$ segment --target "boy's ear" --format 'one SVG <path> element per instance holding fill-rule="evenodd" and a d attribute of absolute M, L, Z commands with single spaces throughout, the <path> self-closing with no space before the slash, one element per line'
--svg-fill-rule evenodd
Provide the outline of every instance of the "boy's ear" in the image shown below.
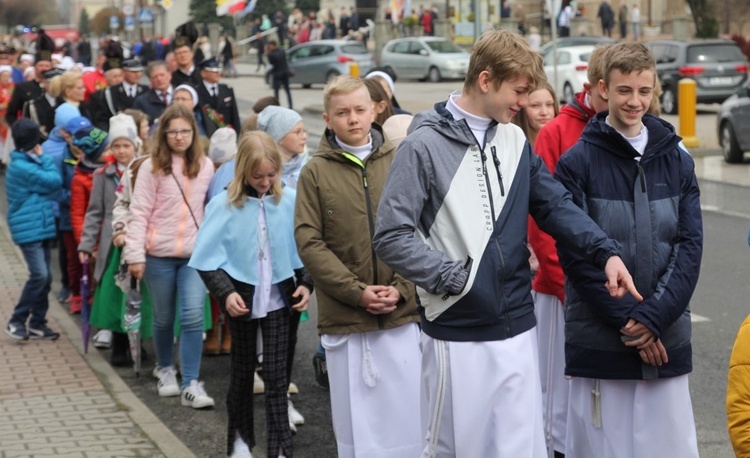
<path fill-rule="evenodd" d="M 324 111 L 322 115 L 324 121 L 329 128 L 330 128 L 329 117 L 327 113 L 327 112 Z"/>
<path fill-rule="evenodd" d="M 606 84 L 604 80 L 600 79 L 598 82 L 598 88 L 601 96 L 603 100 L 608 101 L 608 89 Z"/>

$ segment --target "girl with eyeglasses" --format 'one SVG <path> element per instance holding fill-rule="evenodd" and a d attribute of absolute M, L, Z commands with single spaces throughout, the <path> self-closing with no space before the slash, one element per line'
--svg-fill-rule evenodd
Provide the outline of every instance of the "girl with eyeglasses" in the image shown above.
<path fill-rule="evenodd" d="M 138 279 L 144 278 L 151 295 L 154 312 L 154 344 L 157 362 L 154 374 L 158 379 L 157 387 L 160 396 L 181 396 L 182 405 L 197 408 L 213 407 L 214 403 L 198 380 L 200 366 L 206 289 L 196 270 L 188 266 L 198 230 L 203 218 L 207 190 L 215 169 L 198 144 L 197 126 L 191 111 L 181 105 L 172 105 L 166 109 L 159 122 L 153 154 L 142 163 L 130 205 L 131 218 L 126 236 L 125 255 L 129 273 Z M 181 385 L 177 384 L 172 352 L 176 307 L 179 307 L 181 334 L 179 344 L 182 378 Z"/>

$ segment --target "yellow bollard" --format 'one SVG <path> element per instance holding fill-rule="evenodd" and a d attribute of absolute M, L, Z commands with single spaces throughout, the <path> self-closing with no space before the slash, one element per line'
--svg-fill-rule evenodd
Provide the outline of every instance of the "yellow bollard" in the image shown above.
<path fill-rule="evenodd" d="M 694 148 L 699 146 L 699 141 L 696 135 L 697 95 L 697 84 L 694 79 L 684 78 L 678 82 L 678 106 L 679 128 L 679 134 L 683 139 L 683 144 L 688 148 Z"/>
<path fill-rule="evenodd" d="M 351 61 L 349 67 L 349 75 L 355 78 L 359 78 L 360 76 L 360 69 L 359 64 L 355 61 Z"/>

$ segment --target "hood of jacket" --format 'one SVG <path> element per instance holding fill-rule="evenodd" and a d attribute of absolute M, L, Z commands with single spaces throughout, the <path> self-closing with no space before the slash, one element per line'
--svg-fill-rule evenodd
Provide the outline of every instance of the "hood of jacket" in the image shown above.
<path fill-rule="evenodd" d="M 468 147 L 476 145 L 477 141 L 469 126 L 465 120 L 456 120 L 447 108 L 447 101 L 443 101 L 435 104 L 434 109 L 421 112 L 416 115 L 407 132 L 409 134 L 423 128 L 430 128 L 451 140 L 459 143 Z M 487 131 L 486 138 L 493 138 L 498 123 L 493 120 L 490 125 Z"/>
<path fill-rule="evenodd" d="M 622 158 L 634 159 L 639 155 L 628 141 L 610 125 L 606 121 L 609 112 L 605 111 L 597 114 L 586 126 L 581 136 L 581 141 L 594 145 L 600 150 Z M 679 145 L 681 138 L 676 134 L 673 126 L 660 118 L 648 114 L 643 117 L 643 123 L 649 131 L 647 144 L 643 156 L 643 162 L 667 153 Z"/>
<path fill-rule="evenodd" d="M 315 155 L 341 162 L 348 162 L 349 160 L 341 153 L 345 152 L 337 142 L 334 132 L 328 128 L 326 128 L 322 137 Z M 370 133 L 372 137 L 372 153 L 366 160 L 374 160 L 382 157 L 390 153 L 390 147 L 384 148 L 382 146 L 391 146 L 386 141 L 381 127 L 373 122 Z"/>
<path fill-rule="evenodd" d="M 583 120 L 587 122 L 597 113 L 593 108 L 587 106 L 585 101 L 586 93 L 584 92 L 580 92 L 576 94 L 574 99 L 570 102 L 561 107 L 559 115 L 564 115 L 574 117 L 572 118 Z"/>

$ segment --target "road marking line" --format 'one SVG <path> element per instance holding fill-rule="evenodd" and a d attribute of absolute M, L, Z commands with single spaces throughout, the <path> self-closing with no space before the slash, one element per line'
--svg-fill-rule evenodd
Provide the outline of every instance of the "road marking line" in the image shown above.
<path fill-rule="evenodd" d="M 702 322 L 710 322 L 711 320 L 707 317 L 693 313 L 691 311 L 691 322 L 695 323 Z"/>

